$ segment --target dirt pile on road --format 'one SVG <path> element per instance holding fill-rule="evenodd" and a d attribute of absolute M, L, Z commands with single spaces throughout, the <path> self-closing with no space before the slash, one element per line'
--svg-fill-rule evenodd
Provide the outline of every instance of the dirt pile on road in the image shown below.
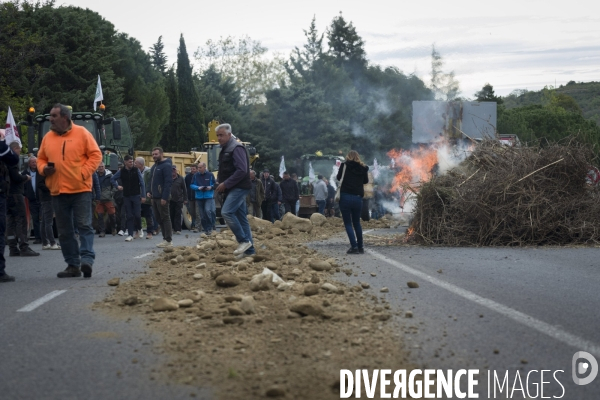
<path fill-rule="evenodd" d="M 340 369 L 409 369 L 406 356 L 391 320 L 392 315 L 404 315 L 403 310 L 392 310 L 380 288 L 349 287 L 333 279 L 334 272 L 354 273 L 335 259 L 327 258 L 304 246 L 305 242 L 328 237 L 343 230 L 341 220 L 329 218 L 322 226 L 310 225 L 289 216 L 275 225 L 256 219 L 250 219 L 257 253 L 254 257 L 235 260 L 232 253 L 237 245 L 230 231 L 201 239 L 197 246 L 167 249 L 151 264 L 148 272 L 133 280 L 122 282 L 99 307 L 127 316 L 137 315 L 144 319 L 149 327 L 164 332 L 165 341 L 161 348 L 171 356 L 169 364 L 163 368 L 157 368 L 155 379 L 165 379 L 198 387 L 208 386 L 216 390 L 219 399 L 246 399 L 284 396 L 288 399 L 338 399 Z"/>
<path fill-rule="evenodd" d="M 486 141 L 477 146 L 470 157 L 455 169 L 424 184 L 417 196 L 416 212 L 410 229 L 416 242 L 431 245 L 460 246 L 506 246 L 585 244 L 600 242 L 600 199 L 598 187 L 586 184 L 586 177 L 595 162 L 595 156 L 590 148 L 569 139 L 563 143 L 539 147 L 507 147 L 495 141 Z"/>

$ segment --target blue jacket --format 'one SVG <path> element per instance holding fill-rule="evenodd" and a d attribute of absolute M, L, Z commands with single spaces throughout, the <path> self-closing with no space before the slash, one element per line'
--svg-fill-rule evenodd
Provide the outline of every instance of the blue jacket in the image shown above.
<path fill-rule="evenodd" d="M 162 199 L 168 201 L 170 197 L 173 180 L 172 175 L 172 162 L 170 158 L 166 158 L 164 161 L 155 163 L 151 168 L 151 183 L 149 191 L 153 199 Z"/>
<path fill-rule="evenodd" d="M 205 170 L 204 174 L 197 172 L 194 176 L 190 185 L 190 188 L 194 190 L 196 199 L 209 199 L 214 198 L 214 193 L 215 179 L 213 173 Z M 199 190 L 199 187 L 210 187 L 210 190 Z"/>

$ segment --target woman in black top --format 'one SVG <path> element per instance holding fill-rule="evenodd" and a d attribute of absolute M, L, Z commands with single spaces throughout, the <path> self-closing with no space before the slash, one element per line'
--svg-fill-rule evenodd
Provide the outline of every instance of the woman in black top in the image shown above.
<path fill-rule="evenodd" d="M 359 155 L 356 151 L 351 150 L 346 157 L 346 161 L 340 166 L 337 176 L 338 181 L 342 179 L 342 175 L 344 175 L 340 192 L 341 193 L 339 205 L 346 231 L 350 241 L 351 247 L 347 252 L 349 254 L 364 254 L 362 231 L 360 220 L 362 205 L 362 199 L 364 196 L 364 184 L 368 184 L 368 167 L 360 159 Z"/>

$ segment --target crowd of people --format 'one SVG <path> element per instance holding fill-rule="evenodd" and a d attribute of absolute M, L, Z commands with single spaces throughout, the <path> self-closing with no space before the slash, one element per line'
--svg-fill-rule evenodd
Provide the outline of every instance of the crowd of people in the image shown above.
<path fill-rule="evenodd" d="M 72 123 L 70 108 L 57 103 L 50 112 L 51 130 L 44 136 L 37 157 L 30 155 L 25 171 L 19 171 L 20 142 L 5 143 L 4 135 L 0 131 L 0 179 L 0 210 L 0 282 L 10 282 L 16 279 L 5 272 L 4 245 L 5 236 L 10 249 L 9 256 L 27 257 L 41 255 L 29 247 L 30 235 L 27 207 L 32 221 L 35 244 L 42 244 L 42 250 L 61 250 L 68 267 L 56 275 L 60 278 L 91 277 L 95 256 L 93 245 L 95 233 L 102 239 L 108 234 L 124 236 L 126 242 L 144 238 L 149 239 L 161 233 L 163 240 L 155 246 L 161 248 L 172 247 L 172 236 L 181 234 L 184 204 L 191 215 L 191 231 L 211 235 L 216 229 L 216 199 L 221 205 L 221 216 L 240 244 L 233 253 L 238 258 L 255 255 L 255 251 L 247 215 L 273 221 L 281 219 L 285 212 L 299 213 L 300 184 L 296 175 L 285 172 L 279 184 L 265 168 L 258 178 L 251 168 L 247 153 L 242 144 L 233 137 L 230 124 L 221 124 L 216 130 L 221 149 L 217 179 L 203 162 L 190 166 L 189 172 L 184 177 L 159 146 L 152 150 L 153 166 L 146 167 L 144 158 L 125 155 L 117 170 L 110 171 L 102 161 L 102 153 L 93 137 L 85 128 Z M 343 182 L 340 208 L 349 237 L 352 226 L 356 232 L 356 239 L 350 238 L 352 252 L 363 252 L 358 200 L 350 196 L 362 196 L 358 189 L 357 179 L 362 182 L 361 168 L 365 168 L 358 159 L 359 168 L 351 164 L 346 178 Z M 336 192 L 320 174 L 313 187 L 320 214 L 332 216 Z M 356 163 L 357 155 L 347 163 Z M 145 221 L 146 233 L 143 229 L 142 217 Z M 55 238 L 54 228 L 58 234 L 58 242 Z"/>

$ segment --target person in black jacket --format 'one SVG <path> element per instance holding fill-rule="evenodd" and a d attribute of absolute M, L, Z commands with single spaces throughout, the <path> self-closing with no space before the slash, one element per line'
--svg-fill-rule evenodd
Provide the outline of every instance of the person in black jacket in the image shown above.
<path fill-rule="evenodd" d="M 6 233 L 10 251 L 9 256 L 39 256 L 39 254 L 31 249 L 28 242 L 29 236 L 29 232 L 26 215 L 26 209 L 24 197 L 24 184 L 32 178 L 29 176 L 20 174 L 18 165 L 12 165 L 8 169 L 10 184 L 7 201 L 7 229 Z M 21 146 L 19 142 L 15 141 L 10 144 L 11 150 L 18 155 L 21 153 Z"/>
<path fill-rule="evenodd" d="M 147 197 L 151 199 L 154 216 L 160 226 L 164 240 L 155 246 L 161 248 L 172 247 L 172 228 L 169 210 L 169 199 L 171 195 L 171 187 L 173 182 L 172 175 L 172 164 L 171 159 L 164 157 L 163 149 L 159 147 L 155 147 L 152 151 L 152 155 L 154 163 L 151 169 L 150 187 L 147 191 Z"/>
<path fill-rule="evenodd" d="M 342 180 L 340 192 L 340 201 L 339 205 L 346 231 L 350 241 L 351 247 L 347 252 L 349 254 L 364 254 L 362 230 L 360 219 L 362 207 L 362 199 L 364 196 L 364 184 L 368 184 L 368 167 L 360 159 L 358 152 L 351 150 L 346 157 L 346 161 L 340 166 L 337 176 L 338 181 Z"/>
<path fill-rule="evenodd" d="M 184 204 L 188 204 L 188 198 L 186 186 L 184 178 L 178 173 L 176 165 L 172 165 L 172 175 L 171 198 L 169 202 L 169 209 L 173 232 L 174 234 L 179 235 L 181 234 L 182 226 L 182 209 Z"/>
<path fill-rule="evenodd" d="M 292 212 L 290 213 L 295 214 L 296 203 L 299 199 L 299 193 L 298 186 L 295 180 L 291 179 L 289 174 L 286 170 L 283 174 L 283 179 L 280 184 L 282 195 L 283 204 L 285 208 L 285 213 Z"/>
<path fill-rule="evenodd" d="M 196 206 L 195 191 L 191 189 L 190 185 L 192 184 L 193 179 L 195 175 L 198 171 L 198 164 L 195 163 L 190 166 L 190 172 L 185 177 L 185 181 L 187 193 L 187 208 L 192 220 L 191 223 L 191 228 L 192 232 L 197 232 L 201 230 L 200 217 L 197 218 L 197 214 L 200 215 L 200 212 L 196 211 Z"/>
<path fill-rule="evenodd" d="M 30 214 L 33 226 L 35 240 L 34 240 L 33 244 L 42 244 L 40 228 L 40 204 L 37 191 L 37 182 L 40 176 L 37 171 L 37 158 L 34 156 L 30 156 L 28 160 L 28 167 L 22 174 L 32 177 L 24 183 L 24 193 L 25 197 L 28 201 Z"/>
<path fill-rule="evenodd" d="M 5 130 L 0 129 L 0 283 L 11 282 L 15 282 L 15 277 L 7 274 L 5 271 L 6 261 L 4 257 L 6 223 L 6 216 L 7 194 L 9 187 L 9 182 L 8 169 L 10 166 L 17 165 L 19 161 L 19 156 L 15 153 L 7 146 L 5 138 Z"/>
<path fill-rule="evenodd" d="M 112 185 L 116 186 L 119 191 L 123 191 L 123 196 L 127 222 L 128 235 L 124 241 L 130 242 L 135 239 L 143 237 L 143 233 L 141 221 L 141 204 L 145 199 L 144 194 L 146 191 L 143 178 L 139 169 L 134 167 L 133 157 L 129 155 L 125 155 L 124 160 L 125 166 L 110 178 Z"/>

